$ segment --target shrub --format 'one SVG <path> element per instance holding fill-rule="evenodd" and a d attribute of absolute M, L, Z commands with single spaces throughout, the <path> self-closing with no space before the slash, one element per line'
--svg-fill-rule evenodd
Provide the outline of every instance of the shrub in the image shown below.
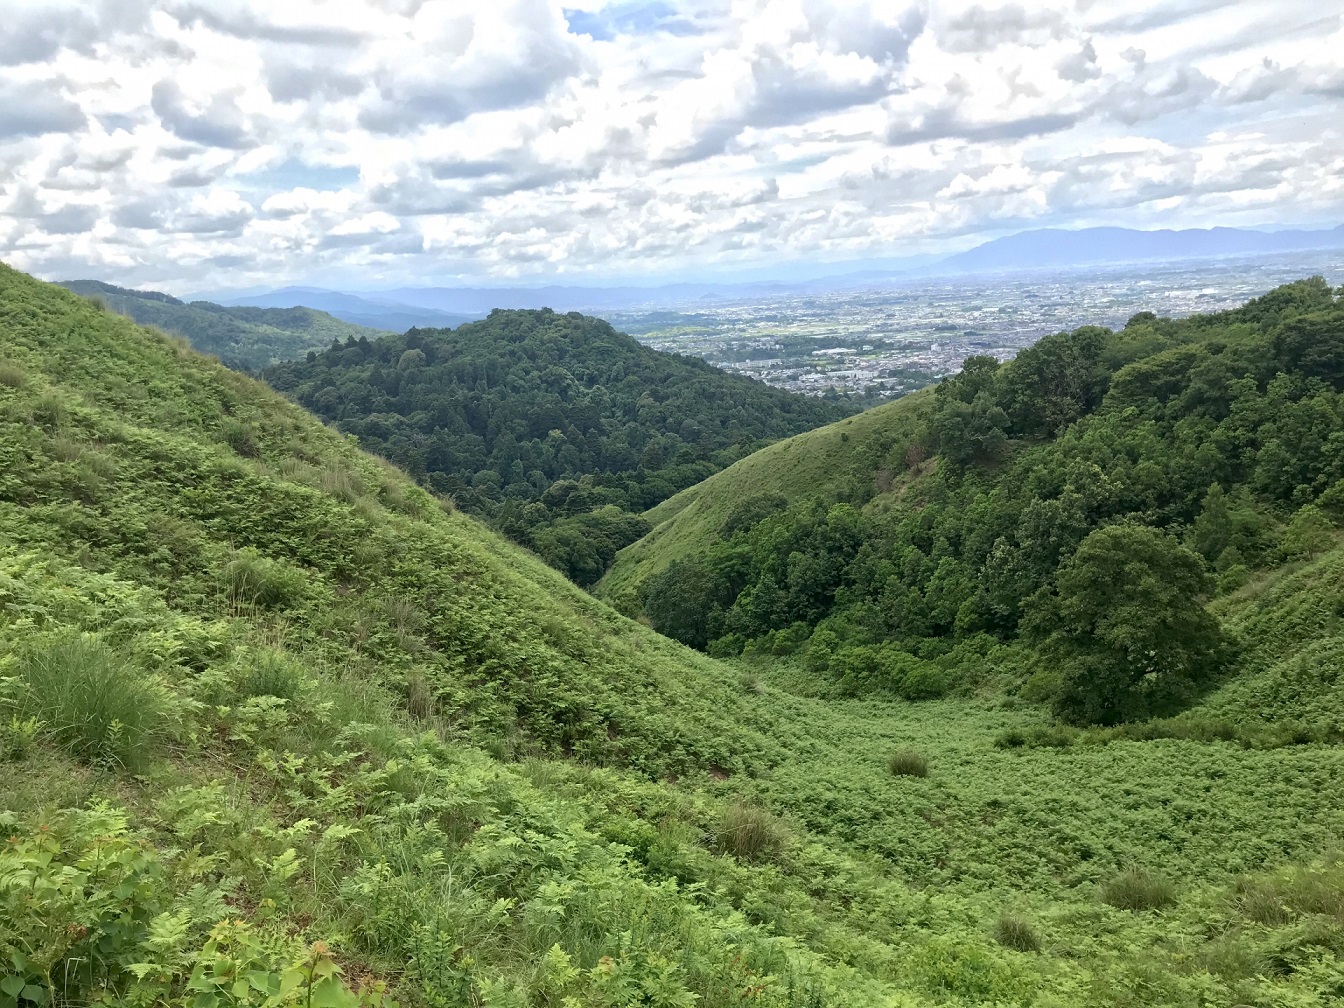
<path fill-rule="evenodd" d="M 246 548 L 239 551 L 226 567 L 224 574 L 231 600 L 238 604 L 257 606 L 263 608 L 284 608 L 293 604 L 303 596 L 307 587 L 305 578 L 301 571 L 265 557 L 254 549 Z"/>
<path fill-rule="evenodd" d="M 1139 868 L 1132 868 L 1124 871 L 1103 885 L 1101 895 L 1103 902 L 1120 909 L 1139 911 L 1158 910 L 1175 902 L 1175 888 L 1170 881 L 1158 875 Z"/>
<path fill-rule="evenodd" d="M 777 818 L 761 808 L 739 801 L 725 807 L 715 839 L 717 849 L 744 861 L 757 862 L 774 860 L 782 854 L 788 842 L 788 830 Z"/>
<path fill-rule="evenodd" d="M 64 427 L 69 420 L 69 411 L 63 399 L 55 392 L 49 391 L 44 393 L 37 399 L 32 408 L 34 421 L 49 431 L 55 431 Z"/>
<path fill-rule="evenodd" d="M 893 776 L 928 777 L 928 766 L 925 757 L 917 752 L 907 750 L 894 753 L 888 759 L 888 769 Z"/>
<path fill-rule="evenodd" d="M 96 635 L 68 632 L 39 640 L 20 656 L 19 671 L 21 691 L 17 701 L 19 719 L 31 718 L 43 724 L 42 733 L 82 761 L 97 765 L 132 768 L 141 764 L 161 736 L 166 718 L 161 693 L 130 663 Z"/>
<path fill-rule="evenodd" d="M 998 733 L 993 742 L 994 747 L 1000 749 L 1011 749 L 1027 747 L 1028 742 L 1028 736 L 1021 728 L 1011 728 Z"/>
<path fill-rule="evenodd" d="M 1030 922 L 1018 914 L 1006 912 L 1001 914 L 996 921 L 993 930 L 994 938 L 1000 945 L 1024 952 L 1033 952 L 1041 950 L 1041 940 Z"/>
<path fill-rule="evenodd" d="M 23 370 L 13 363 L 6 360 L 0 360 L 0 385 L 20 389 L 26 384 L 26 376 Z"/>

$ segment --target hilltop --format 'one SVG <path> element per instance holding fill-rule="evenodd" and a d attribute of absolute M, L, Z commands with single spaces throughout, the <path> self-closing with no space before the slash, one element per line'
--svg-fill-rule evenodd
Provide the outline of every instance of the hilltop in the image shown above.
<path fill-rule="evenodd" d="M 256 371 L 281 361 L 299 358 L 310 352 L 350 338 L 378 338 L 385 331 L 351 323 L 311 307 L 230 307 L 206 301 L 184 302 L 170 295 L 154 291 L 132 290 L 93 280 L 75 280 L 60 284 L 78 294 L 99 299 L 110 309 L 143 325 L 152 325 L 187 340 L 198 351 L 217 356 L 228 365 L 246 371 Z"/>
<path fill-rule="evenodd" d="M 1080 731 L 1055 724 L 1043 706 L 1008 689 L 1033 675 L 1023 652 L 1001 649 L 945 699 L 912 702 L 889 695 L 819 698 L 807 666 L 788 658 L 724 663 L 687 650 L 630 621 L 260 383 L 58 288 L 0 268 L 0 974 L 0 1005 L 91 1003 L 439 1008 L 446 1005 L 840 1008 L 1010 1005 L 1022 1008 L 1326 1004 L 1339 993 L 1344 878 L 1329 845 L 1340 835 L 1344 748 L 1327 740 L 1337 710 L 1343 552 L 1317 536 L 1311 558 L 1263 568 L 1212 606 L 1221 626 L 1252 643 L 1215 693 L 1183 718 Z"/>
<path fill-rule="evenodd" d="M 352 340 L 303 360 L 266 370 L 267 381 L 440 493 L 450 494 L 464 509 L 488 519 L 580 583 L 589 584 L 601 574 L 615 551 L 647 530 L 636 514 L 768 442 L 837 419 L 860 407 L 857 402 L 803 396 L 720 371 L 701 360 L 652 350 L 596 318 L 543 310 L 496 310 L 486 319 L 451 330 L 419 329 L 373 341 Z"/>

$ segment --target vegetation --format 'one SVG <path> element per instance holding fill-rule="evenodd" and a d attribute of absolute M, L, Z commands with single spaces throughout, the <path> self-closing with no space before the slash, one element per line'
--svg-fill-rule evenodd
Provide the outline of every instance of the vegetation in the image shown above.
<path fill-rule="evenodd" d="M 653 351 L 597 319 L 545 310 L 494 311 L 487 319 L 450 330 L 417 330 L 372 341 L 352 339 L 303 361 L 273 367 L 265 377 L 276 387 L 473 514 L 481 515 L 581 585 L 596 582 L 620 548 L 639 538 L 651 527 L 637 514 L 768 442 L 841 417 L 856 407 L 850 403 L 793 394 L 717 370 L 700 360 Z"/>
<path fill-rule="evenodd" d="M 1344 490 L 1344 371 L 1330 370 L 1344 329 L 1344 302 L 1319 278 L 1286 286 L 1231 312 L 1176 321 L 1141 313 L 1120 332 L 1088 327 L 1046 338 L 1007 364 L 977 357 L 917 405 L 893 404 L 873 413 L 906 419 L 901 435 L 857 442 L 860 458 L 835 467 L 869 476 L 832 482 L 821 495 L 774 490 L 780 499 L 741 522 L 724 522 L 715 538 L 687 531 L 689 507 L 672 515 L 626 552 L 597 590 L 629 613 L 645 613 L 656 629 L 717 655 L 803 652 L 808 667 L 846 691 L 879 690 L 912 698 L 976 686 L 994 665 L 1024 668 L 1024 647 L 1040 658 L 1024 696 L 1051 699 L 1059 715 L 1079 723 L 1114 723 L 1169 715 L 1189 705 L 1231 667 L 1233 645 L 1205 604 L 1218 591 L 1233 592 L 1264 568 L 1319 555 L 1334 544 Z M 832 450 L 843 423 L 792 442 L 804 456 Z M 731 469 L 693 490 L 696 501 L 717 497 L 733 477 Z"/>
<path fill-rule="evenodd" d="M 98 281 L 67 281 L 61 285 L 137 322 L 183 338 L 196 350 L 216 356 L 232 368 L 252 373 L 277 363 L 302 357 L 307 353 L 345 339 L 374 339 L 384 332 L 346 322 L 325 312 L 301 306 L 284 308 L 231 307 L 200 300 L 188 303 L 163 293 L 122 288 Z"/>
<path fill-rule="evenodd" d="M 1299 734 L 1297 743 L 1262 747 L 1170 727 L 1183 720 L 1266 730 L 1293 721 L 1322 734 L 1339 721 L 1344 551 L 1332 542 L 1310 558 L 1247 567 L 1248 579 L 1207 606 L 1241 654 L 1237 671 L 1159 733 L 1056 746 L 995 747 L 995 738 L 1045 729 L 1050 715 L 1019 686 L 1042 674 L 1027 647 L 973 640 L 936 657 L 822 636 L 789 628 L 731 664 L 698 655 L 636 624 L 257 383 L 66 292 L 0 268 L 0 334 L 22 382 L 0 388 L 0 1006 L 71 1004 L 281 1006 L 861 1006 L 988 1005 L 1027 1008 L 1327 1004 L 1340 998 L 1344 872 L 1336 854 L 1344 747 Z M 62 695 L 64 678 L 143 690 L 153 716 L 131 758 L 112 758 L 56 728 L 117 695 L 116 689 Z M 1159 909 L 1123 909 L 1102 899 L 1134 865 L 1179 883 Z M 870 685 L 884 674 L 918 685 L 955 675 L 947 696 L 911 701 Z M 889 755 L 920 753 L 931 775 L 892 777 Z M 848 686 L 820 673 L 840 654 Z M 56 690 L 41 663 L 67 672 Z"/>

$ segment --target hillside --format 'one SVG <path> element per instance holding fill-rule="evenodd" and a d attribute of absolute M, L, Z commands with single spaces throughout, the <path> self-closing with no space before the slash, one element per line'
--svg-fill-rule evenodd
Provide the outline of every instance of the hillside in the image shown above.
<path fill-rule="evenodd" d="M 594 591 L 620 608 L 638 612 L 638 593 L 643 580 L 674 561 L 704 553 L 731 533 L 795 504 L 810 500 L 845 501 L 861 505 L 878 494 L 892 492 L 896 475 L 907 470 L 906 453 L 922 429 L 933 400 L 930 392 L 918 392 L 843 420 L 772 444 L 751 454 L 705 480 L 675 494 L 642 514 L 651 529 L 644 537 L 620 551 Z"/>
<path fill-rule="evenodd" d="M 905 664 L 1034 633 L 1033 622 L 1046 619 L 1056 575 L 1085 540 L 1111 526 L 1139 526 L 1169 554 L 1184 542 L 1183 561 L 1210 569 L 1225 592 L 1234 589 L 1257 569 L 1313 555 L 1324 529 L 1344 511 L 1340 447 L 1344 434 L 1344 309 L 1335 293 L 1318 278 L 1284 287 L 1233 311 L 1176 322 L 1141 312 L 1119 333 L 1092 326 L 1048 337 L 1003 366 L 988 358 L 969 358 L 963 372 L 926 397 L 888 406 L 815 433 L 777 447 L 682 493 L 648 517 L 659 524 L 646 538 L 625 549 L 597 591 L 685 642 L 727 655 L 758 648 L 790 650 L 808 641 L 816 663 L 868 662 L 872 681 L 897 681 Z M 911 421 L 874 445 L 862 436 L 845 441 L 846 424 L 879 429 L 899 415 Z M 828 656 L 829 641 L 876 650 Z M 745 498 L 747 475 L 757 473 L 760 498 Z M 832 481 L 817 478 L 825 469 L 844 476 Z"/>
<path fill-rule="evenodd" d="M 1068 735 L 1036 703 L 1004 694 L 1030 674 L 1012 648 L 995 652 L 979 685 L 942 700 L 816 698 L 805 666 L 779 660 L 734 666 L 697 655 L 627 620 L 257 382 L 71 294 L 0 267 L 0 870 L 0 1005 L 403 1006 L 910 1008 L 939 1005 L 1035 1008 L 1326 1004 L 1339 997 L 1344 936 L 1344 873 L 1329 847 L 1340 834 L 1344 747 L 1326 742 L 1337 696 L 1342 550 L 1264 572 L 1217 602 L 1220 619 L 1258 645 L 1244 669 L 1205 703 L 1211 713 Z"/>
<path fill-rule="evenodd" d="M 340 340 L 377 338 L 385 332 L 345 321 L 322 311 L 306 307 L 269 308 L 225 306 L 206 301 L 185 302 L 160 292 L 127 289 L 92 280 L 65 281 L 61 285 L 78 294 L 103 300 L 108 308 L 143 325 L 152 325 L 187 340 L 195 350 L 216 356 L 233 368 L 254 372 L 279 362 L 299 358 L 312 350 L 321 350 Z"/>
<path fill-rule="evenodd" d="M 636 514 L 768 442 L 853 413 L 856 405 L 794 394 L 720 371 L 700 360 L 651 350 L 598 319 L 543 310 L 494 311 L 487 319 L 450 330 L 417 330 L 367 343 L 356 342 L 268 370 L 264 376 L 273 385 L 439 492 L 449 494 L 465 509 L 487 519 L 583 585 L 596 581 L 617 549 L 648 530 Z"/>

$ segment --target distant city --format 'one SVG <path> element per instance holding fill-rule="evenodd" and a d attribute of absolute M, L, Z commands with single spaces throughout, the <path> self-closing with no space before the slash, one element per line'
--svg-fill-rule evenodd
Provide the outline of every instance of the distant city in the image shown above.
<path fill-rule="evenodd" d="M 700 298 L 600 313 L 619 329 L 657 349 L 698 356 L 729 371 L 749 375 L 779 387 L 814 394 L 836 391 L 908 392 L 958 370 L 965 357 L 980 353 L 1007 360 L 1046 334 L 1089 324 L 1120 328 L 1134 313 L 1145 310 L 1172 317 L 1228 309 L 1288 281 L 1321 273 L 1333 284 L 1344 282 L 1344 250 L 1325 250 L 1177 262 L 1098 266 L 1060 271 L 887 280 L 872 289 L 754 293 L 740 299 Z"/>

